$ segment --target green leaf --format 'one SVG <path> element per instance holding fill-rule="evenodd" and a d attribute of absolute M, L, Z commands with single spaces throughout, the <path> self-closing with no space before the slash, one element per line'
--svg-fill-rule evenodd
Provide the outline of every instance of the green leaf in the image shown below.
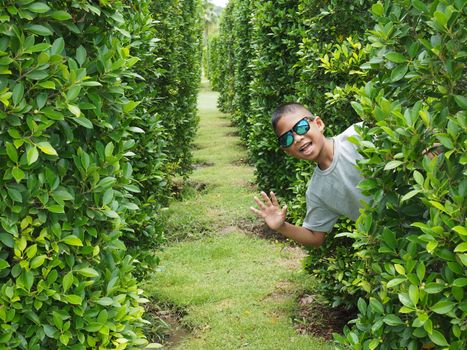
<path fill-rule="evenodd" d="M 396 52 L 390 52 L 385 55 L 385 57 L 390 61 L 396 63 L 403 63 L 407 61 L 405 57 L 401 54 Z"/>
<path fill-rule="evenodd" d="M 34 269 L 39 267 L 42 266 L 45 261 L 47 256 L 45 255 L 40 255 L 33 258 L 30 264 L 31 269 Z"/>
<path fill-rule="evenodd" d="M 401 203 L 407 200 L 408 200 L 416 195 L 422 191 L 419 190 L 412 190 L 410 191 L 403 196 L 401 198 Z"/>
<path fill-rule="evenodd" d="M 35 2 L 28 6 L 28 10 L 35 13 L 45 13 L 49 11 L 50 9 L 50 8 L 47 4 L 40 2 Z"/>
<path fill-rule="evenodd" d="M 432 334 L 428 334 L 429 338 L 437 345 L 442 346 L 449 346 L 449 344 L 443 334 L 436 330 L 433 330 Z"/>
<path fill-rule="evenodd" d="M 444 284 L 442 284 L 434 282 L 429 282 L 428 284 L 427 282 L 423 290 L 427 293 L 430 294 L 436 294 L 441 292 L 445 288 Z"/>
<path fill-rule="evenodd" d="M 82 66 L 86 60 L 87 54 L 85 49 L 83 46 L 79 46 L 77 50 L 76 51 L 76 59 L 79 65 Z"/>
<path fill-rule="evenodd" d="M 382 16 L 384 14 L 384 10 L 383 5 L 379 2 L 378 2 L 372 5 L 372 11 L 375 15 L 380 16 Z"/>
<path fill-rule="evenodd" d="M 437 139 L 439 140 L 442 145 L 449 149 L 453 149 L 455 148 L 454 144 L 452 140 L 449 136 L 450 135 L 444 134 L 440 134 L 442 135 L 437 135 Z"/>
<path fill-rule="evenodd" d="M 416 273 L 419 280 L 419 281 L 423 281 L 425 275 L 426 269 L 425 265 L 423 261 L 422 261 L 420 262 L 419 262 L 416 269 Z"/>
<path fill-rule="evenodd" d="M 71 235 L 64 237 L 62 240 L 62 242 L 68 245 L 73 246 L 83 246 L 81 239 L 73 235 Z"/>
<path fill-rule="evenodd" d="M 103 199 L 103 206 L 105 206 L 109 204 L 113 200 L 114 192 L 112 189 L 108 189 L 104 194 Z"/>
<path fill-rule="evenodd" d="M 391 288 L 396 286 L 406 281 L 406 278 L 400 277 L 390 280 L 387 284 L 387 288 Z"/>
<path fill-rule="evenodd" d="M 12 94 L 12 100 L 14 105 L 16 105 L 22 100 L 24 93 L 24 87 L 23 83 L 19 82 L 21 83 L 17 83 L 13 89 Z"/>
<path fill-rule="evenodd" d="M 451 311 L 456 305 L 455 303 L 447 300 L 441 300 L 434 305 L 430 307 L 430 311 L 431 310 L 439 314 L 445 314 Z"/>
<path fill-rule="evenodd" d="M 24 26 L 25 30 L 29 31 L 35 34 L 42 36 L 49 36 L 53 34 L 53 33 L 49 28 L 42 25 L 33 24 L 29 24 Z"/>
<path fill-rule="evenodd" d="M 40 86 L 46 89 L 52 89 L 52 90 L 56 89 L 56 86 L 54 82 L 49 80 L 48 81 L 40 82 L 39 85 Z"/>
<path fill-rule="evenodd" d="M 370 303 L 369 303 L 373 312 L 379 314 L 383 314 L 384 312 L 384 308 L 380 301 L 372 297 L 370 297 Z"/>
<path fill-rule="evenodd" d="M 64 120 L 63 114 L 54 110 L 54 109 L 50 107 L 46 107 L 41 110 L 42 114 L 43 113 L 49 118 L 55 120 Z"/>
<path fill-rule="evenodd" d="M 81 86 L 77 85 L 73 85 L 75 86 L 71 86 L 67 92 L 67 97 L 68 101 L 71 101 L 75 99 L 79 96 L 81 90 Z"/>
<path fill-rule="evenodd" d="M 409 297 L 412 302 L 414 306 L 417 305 L 417 304 L 419 300 L 419 291 L 418 287 L 414 285 L 410 285 L 409 288 Z"/>
<path fill-rule="evenodd" d="M 72 284 L 74 279 L 73 273 L 74 272 L 70 271 L 64 276 L 62 283 L 64 293 L 65 292 L 70 288 Z"/>
<path fill-rule="evenodd" d="M 70 112 L 77 117 L 80 117 L 81 113 L 81 111 L 79 107 L 75 105 L 67 104 L 67 107 Z"/>
<path fill-rule="evenodd" d="M 33 285 L 34 281 L 34 276 L 33 272 L 29 271 L 23 271 L 20 277 L 20 279 L 24 287 L 27 291 L 30 291 Z"/>
<path fill-rule="evenodd" d="M 408 70 L 408 66 L 407 65 L 403 65 L 395 68 L 391 73 L 391 82 L 396 82 L 400 80 L 404 77 Z"/>
<path fill-rule="evenodd" d="M 357 114 L 361 117 L 365 116 L 364 115 L 364 111 L 362 105 L 360 103 L 353 101 L 352 100 L 351 105 Z"/>
<path fill-rule="evenodd" d="M 12 248 L 14 247 L 14 242 L 12 237 L 9 233 L 5 232 L 0 232 L 0 242 L 7 247 Z"/>
<path fill-rule="evenodd" d="M 58 204 L 55 204 L 47 206 L 47 210 L 53 213 L 64 213 L 64 207 L 62 205 Z"/>
<path fill-rule="evenodd" d="M 466 110 L 467 108 L 467 97 L 459 95 L 454 95 L 454 98 L 456 102 L 461 109 Z"/>
<path fill-rule="evenodd" d="M 397 326 L 405 323 L 396 315 L 394 314 L 389 314 L 384 317 L 383 322 L 391 326 Z"/>
<path fill-rule="evenodd" d="M 453 281 L 452 285 L 455 287 L 463 287 L 467 286 L 467 278 L 457 278 L 457 279 Z"/>
<path fill-rule="evenodd" d="M 101 305 L 103 306 L 107 306 L 112 305 L 114 301 L 113 300 L 112 298 L 108 297 L 104 297 L 100 298 L 100 299 L 96 301 L 96 303 Z"/>
<path fill-rule="evenodd" d="M 123 110 L 125 113 L 129 113 L 130 112 L 135 108 L 142 102 L 140 101 L 137 102 L 133 101 L 129 101 L 128 103 L 123 106 Z"/>
<path fill-rule="evenodd" d="M 62 21 L 72 19 L 72 17 L 68 12 L 61 10 L 57 10 L 59 11 L 54 11 L 48 14 L 48 15 L 54 19 Z"/>
<path fill-rule="evenodd" d="M 394 267 L 397 272 L 402 275 L 405 275 L 406 272 L 404 267 L 402 265 L 398 264 L 394 264 Z"/>
<path fill-rule="evenodd" d="M 43 141 L 45 142 L 40 142 L 35 145 L 44 153 L 49 155 L 53 155 L 57 156 L 58 155 L 55 149 L 51 146 L 49 142 L 47 142 Z"/>
<path fill-rule="evenodd" d="M 6 149 L 8 157 L 15 163 L 19 162 L 18 161 L 18 154 L 16 149 L 11 143 L 7 142 L 6 143 Z"/>
<path fill-rule="evenodd" d="M 52 45 L 50 52 L 51 55 L 61 55 L 63 51 L 65 48 L 65 43 L 63 38 L 61 37 L 60 37 L 56 39 Z"/>
<path fill-rule="evenodd" d="M 463 236 L 467 236 L 467 229 L 465 227 L 461 226 L 456 226 L 451 229 L 453 230 L 458 233 L 458 234 Z"/>
<path fill-rule="evenodd" d="M 11 187 L 7 187 L 7 191 L 9 196 L 13 201 L 17 202 L 22 203 L 22 196 L 20 191 L 16 189 Z"/>
<path fill-rule="evenodd" d="M 42 80 L 49 77 L 49 75 L 47 71 L 43 70 L 37 71 L 38 70 L 34 71 L 33 71 L 27 74 L 26 77 L 32 80 Z"/>
<path fill-rule="evenodd" d="M 37 161 L 39 154 L 36 147 L 34 145 L 27 150 L 27 159 L 28 165 L 30 165 Z"/>
<path fill-rule="evenodd" d="M 57 199 L 62 201 L 73 200 L 74 200 L 74 198 L 69 192 L 64 189 L 59 189 L 61 190 L 57 190 L 52 193 L 52 196 Z"/>
<path fill-rule="evenodd" d="M 10 266 L 10 264 L 5 260 L 0 258 L 0 271 Z"/>
<path fill-rule="evenodd" d="M 93 268 L 87 267 L 89 268 L 85 268 L 77 269 L 74 271 L 84 276 L 89 277 L 98 277 L 99 275 L 99 273 L 95 270 Z"/>
<path fill-rule="evenodd" d="M 397 244 L 396 237 L 395 233 L 388 228 L 387 227 L 383 229 L 382 237 L 383 239 L 385 244 L 391 248 L 393 250 L 395 250 Z"/>
<path fill-rule="evenodd" d="M 74 118 L 73 120 L 77 123 L 86 128 L 91 129 L 93 128 L 93 126 L 92 122 L 88 119 L 84 117 L 80 117 L 78 118 Z"/>
<path fill-rule="evenodd" d="M 399 166 L 404 163 L 402 161 L 394 160 L 389 162 L 385 165 L 384 170 L 390 170 L 395 168 Z"/>
<path fill-rule="evenodd" d="M 72 295 L 65 295 L 65 299 L 68 303 L 72 304 L 79 305 L 82 303 L 82 298 L 80 296 L 71 294 Z"/>
<path fill-rule="evenodd" d="M 101 179 L 96 186 L 96 188 L 101 188 L 105 189 L 110 187 L 118 180 L 114 177 L 106 177 L 102 179 Z"/>
<path fill-rule="evenodd" d="M 467 251 L 467 242 L 463 242 L 456 246 L 456 249 L 455 247 L 454 252 L 458 252 L 462 253 Z"/>

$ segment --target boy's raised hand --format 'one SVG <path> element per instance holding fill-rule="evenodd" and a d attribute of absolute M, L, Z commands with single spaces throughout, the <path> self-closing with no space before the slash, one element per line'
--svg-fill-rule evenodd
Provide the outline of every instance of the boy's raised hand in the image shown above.
<path fill-rule="evenodd" d="M 263 190 L 261 193 L 264 201 L 261 200 L 256 197 L 254 197 L 255 202 L 259 205 L 259 209 L 250 206 L 250 208 L 254 214 L 255 213 L 258 217 L 263 218 L 265 222 L 271 230 L 276 230 L 282 226 L 285 222 L 287 207 L 286 205 L 281 209 L 278 202 L 274 192 L 270 192 L 271 197 L 269 198 L 267 194 Z"/>

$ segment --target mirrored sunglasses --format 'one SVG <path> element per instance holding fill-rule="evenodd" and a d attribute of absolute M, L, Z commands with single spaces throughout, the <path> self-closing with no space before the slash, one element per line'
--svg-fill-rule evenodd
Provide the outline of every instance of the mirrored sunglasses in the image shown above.
<path fill-rule="evenodd" d="M 297 122 L 290 130 L 284 133 L 278 137 L 278 139 L 279 143 L 282 148 L 286 148 L 290 147 L 293 143 L 294 141 L 294 137 L 293 133 L 297 134 L 298 135 L 303 135 L 307 133 L 309 131 L 310 127 L 309 120 L 311 121 L 315 118 L 311 117 L 305 117 Z"/>

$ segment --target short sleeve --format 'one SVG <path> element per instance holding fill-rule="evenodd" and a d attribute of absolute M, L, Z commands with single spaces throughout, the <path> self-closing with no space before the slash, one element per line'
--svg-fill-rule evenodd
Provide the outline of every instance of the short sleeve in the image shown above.
<path fill-rule="evenodd" d="M 307 213 L 303 222 L 302 226 L 310 230 L 329 233 L 337 221 L 339 217 L 339 215 L 325 207 L 324 205 L 318 202 L 310 200 L 307 200 Z"/>

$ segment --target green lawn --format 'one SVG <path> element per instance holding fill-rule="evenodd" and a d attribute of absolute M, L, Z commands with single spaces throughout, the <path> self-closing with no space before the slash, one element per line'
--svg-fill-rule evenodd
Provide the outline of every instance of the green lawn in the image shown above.
<path fill-rule="evenodd" d="M 285 349 L 332 349 L 331 345 L 310 336 L 299 335 L 294 328 L 291 320 L 298 296 L 305 287 L 309 288 L 313 281 L 301 269 L 302 250 L 285 244 L 257 238 L 253 233 L 242 231 L 242 223 L 256 220 L 248 209 L 253 203 L 252 198 L 256 191 L 252 185 L 253 169 L 239 161 L 247 157 L 227 117 L 216 110 L 216 93 L 204 89 L 199 96 L 199 107 L 201 119 L 194 155 L 197 162 L 212 165 L 198 167 L 189 180 L 203 191 L 185 191 L 185 200 L 173 202 L 168 211 L 168 246 L 158 254 L 162 260 L 158 272 L 143 285 L 148 295 L 162 302 L 182 307 L 187 313 L 182 322 L 192 330 L 187 337 L 165 348 L 194 350 L 245 349 L 270 350 Z"/>

